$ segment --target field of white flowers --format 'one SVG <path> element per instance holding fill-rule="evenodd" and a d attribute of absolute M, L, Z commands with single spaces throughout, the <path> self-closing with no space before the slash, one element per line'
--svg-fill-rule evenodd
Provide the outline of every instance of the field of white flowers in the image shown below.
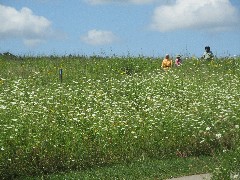
<path fill-rule="evenodd" d="M 211 155 L 236 149 L 239 145 L 240 105 L 240 59 L 232 60 L 217 60 L 213 62 L 203 62 L 192 59 L 185 61 L 181 67 L 175 67 L 166 72 L 160 69 L 161 60 L 141 57 L 135 58 L 130 57 L 116 58 L 100 58 L 94 57 L 90 58 L 78 57 L 61 58 L 55 57 L 42 57 L 36 58 L 26 57 L 19 60 L 0 60 L 0 178 L 11 178 L 23 175 L 35 175 L 39 174 L 82 169 L 97 166 L 149 158 L 183 157 L 205 155 Z M 59 69 L 63 69 L 63 78 L 61 84 L 59 77 Z"/>

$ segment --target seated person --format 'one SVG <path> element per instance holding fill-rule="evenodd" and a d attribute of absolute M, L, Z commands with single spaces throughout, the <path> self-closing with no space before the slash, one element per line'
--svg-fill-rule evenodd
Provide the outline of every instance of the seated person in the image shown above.
<path fill-rule="evenodd" d="M 169 56 L 169 54 L 166 54 L 166 55 L 163 61 L 162 60 L 162 64 L 161 67 L 165 70 L 167 70 L 171 68 L 172 66 L 172 61 Z"/>
<path fill-rule="evenodd" d="M 180 66 L 182 63 L 181 55 L 177 55 L 176 57 L 175 64 L 176 66 Z"/>
<path fill-rule="evenodd" d="M 210 48 L 211 47 L 207 46 L 205 47 L 205 51 L 202 57 L 202 59 L 207 60 L 213 60 L 214 55 L 213 54 L 211 50 L 210 52 Z"/>

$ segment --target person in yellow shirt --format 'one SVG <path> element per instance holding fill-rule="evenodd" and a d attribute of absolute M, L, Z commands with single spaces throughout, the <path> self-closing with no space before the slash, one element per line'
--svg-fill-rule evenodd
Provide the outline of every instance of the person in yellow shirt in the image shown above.
<path fill-rule="evenodd" d="M 171 59 L 170 58 L 169 54 L 166 54 L 166 55 L 163 61 L 162 60 L 162 64 L 161 67 L 165 70 L 167 70 L 171 68 L 173 64 Z"/>

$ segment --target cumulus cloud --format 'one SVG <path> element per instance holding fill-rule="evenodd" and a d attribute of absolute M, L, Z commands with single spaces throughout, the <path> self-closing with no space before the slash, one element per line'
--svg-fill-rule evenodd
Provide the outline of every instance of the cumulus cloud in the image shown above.
<path fill-rule="evenodd" d="M 23 42 L 26 46 L 30 47 L 34 47 L 44 42 L 46 42 L 42 39 L 24 39 Z"/>
<path fill-rule="evenodd" d="M 144 4 L 153 2 L 156 0 L 84 0 L 87 2 L 91 4 L 96 4 L 111 3 L 127 3 L 140 4 Z"/>
<path fill-rule="evenodd" d="M 239 26 L 240 22 L 240 16 L 238 10 L 233 6 L 229 0 L 176 0 L 176 2 L 170 5 L 163 5 L 156 8 L 153 15 L 151 27 L 156 30 L 163 32 L 176 30 L 183 29 L 194 29 L 212 31 L 222 31 L 229 30 L 234 27 Z"/>
<path fill-rule="evenodd" d="M 0 37 L 3 38 L 19 38 L 23 39 L 25 44 L 30 45 L 35 45 L 38 43 L 42 42 L 42 39 L 48 37 L 51 33 L 52 32 L 51 27 L 51 22 L 47 19 L 45 17 L 34 15 L 32 11 L 28 8 L 24 7 L 20 10 L 19 11 L 12 7 L 6 6 L 0 4 L 0 22 L 1 26 L 0 31 Z"/>
<path fill-rule="evenodd" d="M 85 35 L 81 37 L 81 40 L 88 44 L 93 45 L 103 45 L 110 44 L 114 42 L 118 39 L 111 31 L 107 31 L 92 29 L 94 30 L 87 31 L 89 32 Z"/>

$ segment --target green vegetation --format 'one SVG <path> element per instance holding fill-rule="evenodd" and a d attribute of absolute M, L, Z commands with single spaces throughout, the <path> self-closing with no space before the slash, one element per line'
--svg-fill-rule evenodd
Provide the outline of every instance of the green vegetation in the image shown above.
<path fill-rule="evenodd" d="M 214 173 L 218 178 L 222 173 L 221 169 L 227 169 L 226 177 L 232 172 L 236 173 L 236 167 L 239 167 L 239 159 L 235 160 L 239 146 L 240 104 L 240 59 L 218 60 L 211 62 L 203 62 L 192 59 L 184 62 L 183 66 L 166 71 L 160 70 L 161 60 L 142 57 L 113 57 L 107 58 L 95 57 L 28 57 L 8 59 L 1 55 L 0 65 L 0 179 L 18 178 L 26 176 L 40 176 L 53 173 L 61 172 L 82 171 L 99 167 L 106 168 L 117 164 L 129 166 L 134 162 L 149 162 L 154 163 L 154 159 L 163 160 L 178 159 L 195 159 L 200 156 L 213 157 L 219 154 L 223 154 L 223 163 Z M 59 77 L 59 69 L 63 69 L 63 80 L 61 84 Z M 161 178 L 157 174 L 155 178 Z M 154 177 L 146 174 L 150 178 Z"/>
<path fill-rule="evenodd" d="M 36 177 L 34 178 L 37 180 L 42 178 L 51 180 L 68 179 L 82 179 L 86 180 L 103 179 L 130 179 L 143 180 L 158 179 L 160 180 L 174 177 L 178 177 L 186 175 L 199 174 L 205 173 L 211 171 L 216 168 L 219 164 L 217 156 L 214 158 L 206 156 L 207 157 L 200 157 L 196 158 L 192 157 L 186 158 L 181 158 L 165 159 L 161 160 L 157 159 L 150 159 L 139 161 L 127 163 L 117 164 L 109 166 L 97 167 L 84 170 L 79 172 L 61 173 L 42 176 Z M 25 180 L 32 178 L 25 178 Z"/>

